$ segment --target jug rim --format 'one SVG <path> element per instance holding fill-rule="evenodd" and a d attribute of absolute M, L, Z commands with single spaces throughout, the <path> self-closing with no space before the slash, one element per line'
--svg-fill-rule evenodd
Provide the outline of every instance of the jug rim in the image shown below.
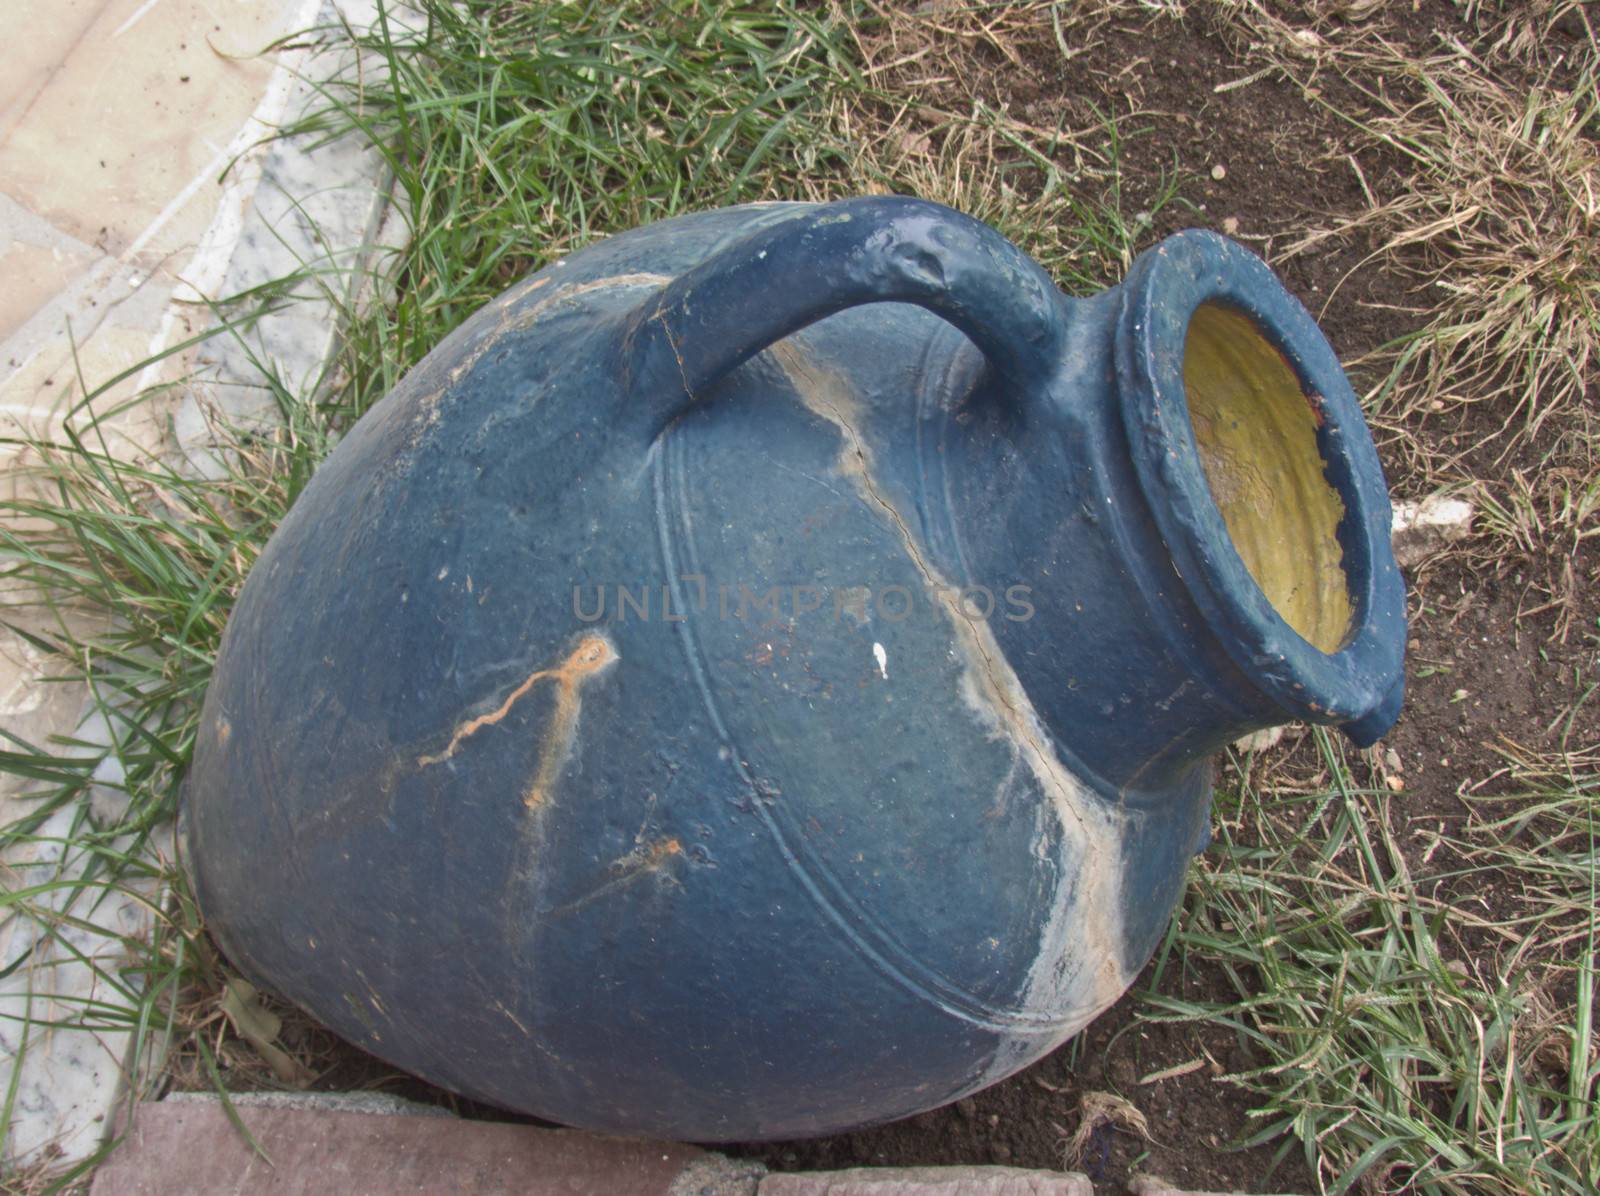
<path fill-rule="evenodd" d="M 1123 421 L 1140 486 L 1175 567 L 1210 628 L 1239 669 L 1292 718 L 1322 723 L 1352 723 L 1351 734 L 1364 745 L 1379 737 L 1397 715 L 1405 636 L 1405 589 L 1390 542 L 1392 514 L 1386 482 L 1360 405 L 1332 348 L 1312 317 L 1258 256 L 1222 235 L 1186 229 L 1139 256 L 1124 283 L 1117 328 L 1116 367 Z M 1192 318 L 1203 305 L 1219 306 L 1243 315 L 1291 369 L 1315 415 L 1325 479 L 1344 505 L 1336 534 L 1351 605 L 1351 621 L 1338 647 L 1324 652 L 1292 627 L 1252 575 L 1236 546 L 1207 479 L 1189 410 L 1185 381 L 1186 342 Z"/>

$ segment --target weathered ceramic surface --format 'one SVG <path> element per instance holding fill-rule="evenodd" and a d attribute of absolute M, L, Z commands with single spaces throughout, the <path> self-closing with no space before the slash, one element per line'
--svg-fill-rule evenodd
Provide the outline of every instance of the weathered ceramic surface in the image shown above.
<path fill-rule="evenodd" d="M 993 231 L 935 205 L 887 197 L 828 206 L 765 205 L 690 216 L 608 240 L 524 281 L 462 327 L 349 433 L 280 528 L 236 606 L 204 717 L 186 804 L 196 883 L 209 925 L 235 962 L 373 1052 L 462 1093 L 584 1127 L 705 1141 L 800 1136 L 906 1115 L 991 1083 L 1054 1048 L 1117 998 L 1154 949 L 1207 824 L 1210 752 L 1250 730 L 1298 717 L 1345 724 L 1365 742 L 1393 721 L 1405 625 L 1382 476 L 1348 383 L 1311 320 L 1256 258 L 1211 234 L 1181 234 L 1140 260 L 1124 287 L 1075 303 Z M 1181 415 L 1184 329 L 1200 302 L 1224 302 L 1253 319 L 1316 400 L 1318 445 L 1345 512 L 1338 534 L 1354 617 L 1339 651 L 1320 653 L 1277 616 L 1230 545 Z"/>

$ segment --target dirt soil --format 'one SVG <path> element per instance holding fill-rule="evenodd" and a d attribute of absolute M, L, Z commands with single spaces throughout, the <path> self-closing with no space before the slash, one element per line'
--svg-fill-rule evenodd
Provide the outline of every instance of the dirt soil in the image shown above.
<path fill-rule="evenodd" d="M 1271 76 L 1218 92 L 1262 66 L 1223 32 L 1201 23 L 1133 18 L 1103 24 L 1092 49 L 1065 62 L 1046 21 L 1033 41 L 1012 44 L 1021 61 L 974 40 L 960 77 L 930 86 L 928 99 L 948 111 L 967 111 L 978 97 L 1034 125 L 1083 127 L 1115 112 L 1123 135 L 1123 205 L 1130 214 L 1149 204 L 1174 167 L 1181 173 L 1181 200 L 1158 212 L 1139 249 L 1182 227 L 1199 225 L 1227 232 L 1269 258 L 1307 229 L 1366 206 L 1363 183 L 1380 197 L 1400 185 L 1395 161 L 1353 143 L 1350 127 L 1297 85 Z M 1274 1166 L 1275 1147 L 1231 1148 L 1252 1129 L 1249 1101 L 1218 1077 L 1256 1065 L 1239 1042 L 1221 1029 L 1141 1023 L 1131 995 L 1068 1044 L 1030 1069 L 973 1097 L 898 1123 L 824 1139 L 721 1148 L 787 1170 L 873 1165 L 988 1163 L 1085 1170 L 1101 1192 L 1120 1192 L 1133 1170 L 1155 1173 L 1186 1187 L 1230 1191 L 1310 1192 L 1316 1188 L 1296 1149 Z M 1406 710 L 1397 729 L 1363 764 L 1379 782 L 1398 775 L 1400 841 L 1417 846 L 1411 863 L 1417 876 L 1441 875 L 1460 862 L 1428 844 L 1465 826 L 1463 791 L 1491 792 L 1504 770 L 1504 745 L 1552 748 L 1573 698 L 1574 666 L 1590 653 L 1600 605 L 1597 553 L 1555 546 L 1482 560 L 1461 552 L 1408 571 L 1412 624 Z M 1413 283 L 1369 259 L 1373 246 L 1356 241 L 1281 262 L 1280 275 L 1312 312 L 1346 362 L 1423 323 Z M 470 1117 L 506 1114 L 461 1103 L 290 1020 L 291 1051 L 328 1064 L 316 1088 L 377 1087 L 454 1106 Z M 1406 429 L 1432 450 L 1467 453 L 1464 468 L 1493 485 L 1517 468 L 1537 470 L 1543 445 L 1534 444 L 1508 461 L 1471 448 L 1490 427 L 1470 411 L 1462 419 Z M 1389 36 L 1423 49 L 1442 36 L 1472 36 L 1458 8 L 1432 1 L 1388 7 Z M 1109 1091 L 1129 1101 L 1149 1122 L 1149 1138 L 1107 1121 L 1094 1131 L 1080 1157 L 1068 1157 L 1068 1136 L 1079 1125 L 1079 1098 L 1088 1091 Z M 1427 492 L 1403 437 L 1392 434 L 1379 447 L 1397 497 Z M 1170 966 L 1159 990 L 1227 999 L 1231 992 L 1224 979 Z M 1323 101 L 1357 111 L 1362 100 L 1349 84 L 1332 75 L 1317 82 Z M 1306 747 L 1291 736 L 1264 766 L 1293 770 Z M 1580 712 L 1574 742 L 1600 740 L 1596 716 Z M 1145 1083 L 1144 1077 L 1199 1060 L 1203 1066 L 1174 1077 Z M 1356 369 L 1352 375 L 1358 394 L 1376 379 Z M 1151 984 L 1152 967 L 1136 981 L 1136 992 Z"/>

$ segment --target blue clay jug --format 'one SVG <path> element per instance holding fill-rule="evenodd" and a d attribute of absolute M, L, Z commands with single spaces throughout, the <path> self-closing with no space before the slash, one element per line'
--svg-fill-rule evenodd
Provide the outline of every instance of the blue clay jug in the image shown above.
<path fill-rule="evenodd" d="M 670 220 L 601 242 L 527 278 L 461 326 L 348 432 L 277 530 L 236 603 L 205 704 L 184 806 L 193 878 L 207 924 L 235 965 L 378 1057 L 472 1098 L 592 1130 L 708 1141 L 812 1136 L 909 1115 L 994 1083 L 1056 1047 L 1117 999 L 1155 949 L 1207 830 L 1214 752 L 1245 732 L 1291 720 L 1340 725 L 1363 746 L 1390 727 L 1401 705 L 1405 593 L 1391 553 L 1387 489 L 1356 399 L 1316 324 L 1257 257 L 1211 232 L 1181 232 L 1137 258 L 1124 283 L 1090 299 L 1068 299 L 1030 259 L 988 227 L 927 201 L 876 196 L 819 206 L 751 205 Z"/>

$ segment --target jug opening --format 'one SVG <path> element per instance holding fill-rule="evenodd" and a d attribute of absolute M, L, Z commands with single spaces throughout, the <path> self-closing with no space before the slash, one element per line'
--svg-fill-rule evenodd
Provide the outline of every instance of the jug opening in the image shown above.
<path fill-rule="evenodd" d="M 1385 480 L 1357 400 L 1333 350 L 1311 316 L 1258 256 L 1214 233 L 1187 229 L 1142 254 L 1129 273 L 1118 308 L 1114 354 L 1121 420 L 1149 519 L 1189 600 L 1252 692 L 1270 703 L 1273 718 L 1344 724 L 1363 742 L 1383 732 L 1398 711 L 1405 638 L 1405 588 L 1390 548 L 1390 513 Z M 1159 570 L 1142 582 L 1153 604 L 1171 602 Z M 1187 650 L 1187 625 L 1174 625 L 1175 650 Z"/>
<path fill-rule="evenodd" d="M 1214 302 L 1203 302 L 1193 313 L 1184 339 L 1183 380 L 1188 414 L 1205 479 L 1234 547 L 1257 585 L 1284 621 L 1321 653 L 1336 652 L 1350 630 L 1354 610 L 1338 530 L 1347 512 L 1338 491 L 1326 478 L 1326 465 L 1316 438 L 1323 414 L 1285 359 L 1245 313 Z"/>

